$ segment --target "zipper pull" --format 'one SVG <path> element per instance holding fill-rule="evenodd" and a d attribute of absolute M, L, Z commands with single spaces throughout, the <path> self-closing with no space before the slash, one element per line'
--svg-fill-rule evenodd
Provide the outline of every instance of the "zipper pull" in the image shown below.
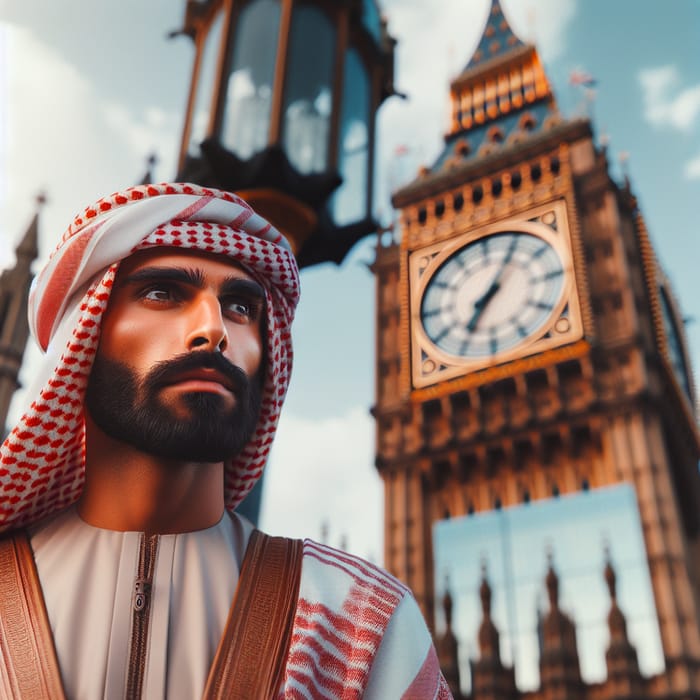
<path fill-rule="evenodd" d="M 141 579 L 137 579 L 135 583 L 133 598 L 133 607 L 134 611 L 139 612 L 143 611 L 147 607 L 151 589 L 151 585 L 148 581 Z"/>

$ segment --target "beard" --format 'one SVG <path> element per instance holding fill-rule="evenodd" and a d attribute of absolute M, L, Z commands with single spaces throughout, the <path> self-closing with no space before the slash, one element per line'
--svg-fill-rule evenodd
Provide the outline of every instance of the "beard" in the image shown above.
<path fill-rule="evenodd" d="M 85 406 L 95 424 L 108 436 L 150 455 L 179 461 L 220 462 L 235 457 L 250 440 L 258 420 L 261 400 L 261 388 L 257 376 L 250 380 L 244 372 L 218 353 L 198 351 L 158 363 L 141 379 L 129 365 L 96 354 L 86 391 Z M 221 373 L 231 384 L 235 399 L 233 407 L 226 406 L 223 396 L 207 392 L 184 393 L 178 401 L 186 406 L 186 416 L 160 399 L 160 391 L 181 373 L 201 368 L 211 369 Z"/>

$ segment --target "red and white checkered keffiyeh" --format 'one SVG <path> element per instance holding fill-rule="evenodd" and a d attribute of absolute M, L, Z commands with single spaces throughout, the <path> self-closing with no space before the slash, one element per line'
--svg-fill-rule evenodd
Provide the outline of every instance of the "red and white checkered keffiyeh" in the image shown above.
<path fill-rule="evenodd" d="M 237 195 L 187 184 L 142 185 L 105 197 L 79 215 L 69 227 L 44 270 L 37 277 L 30 293 L 29 308 L 30 327 L 46 356 L 41 376 L 36 377 L 28 408 L 0 448 L 0 531 L 30 524 L 75 502 L 84 484 L 84 438 L 83 397 L 98 343 L 102 316 L 107 306 L 119 261 L 140 249 L 157 246 L 172 246 L 226 255 L 239 262 L 265 287 L 267 306 L 267 363 L 259 420 L 252 438 L 237 458 L 225 465 L 225 501 L 228 509 L 235 508 L 259 477 L 266 462 L 289 381 L 292 361 L 291 324 L 300 293 L 297 264 L 285 238 Z"/>

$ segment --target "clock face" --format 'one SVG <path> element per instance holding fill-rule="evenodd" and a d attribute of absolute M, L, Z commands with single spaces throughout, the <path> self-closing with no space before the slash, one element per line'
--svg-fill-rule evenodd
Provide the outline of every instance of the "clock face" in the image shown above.
<path fill-rule="evenodd" d="M 427 282 L 420 306 L 420 317 L 425 333 L 432 343 L 445 353 L 460 358 L 488 358 L 513 348 L 537 333 L 558 313 L 565 286 L 565 270 L 561 257 L 550 243 L 540 236 L 525 232 L 511 231 L 485 236 L 457 250 L 440 265 Z"/>

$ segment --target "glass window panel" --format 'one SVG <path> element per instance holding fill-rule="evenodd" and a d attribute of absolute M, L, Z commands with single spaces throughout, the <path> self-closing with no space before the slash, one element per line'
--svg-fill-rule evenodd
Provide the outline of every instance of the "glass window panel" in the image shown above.
<path fill-rule="evenodd" d="M 264 149 L 268 142 L 272 96 L 280 20 L 280 0 L 256 0 L 244 8 L 240 14 L 232 47 L 231 70 L 228 79 L 221 136 L 222 144 L 242 158 L 248 158 Z"/>
<path fill-rule="evenodd" d="M 223 23 L 223 14 L 219 12 L 211 25 L 203 46 L 195 98 L 193 104 L 193 109 L 187 153 L 195 157 L 200 155 L 199 145 L 206 138 L 209 125 L 217 68 L 217 60 L 219 53 Z"/>
<path fill-rule="evenodd" d="M 434 529 L 436 605 L 436 626 L 439 635 L 445 627 L 441 603 L 447 574 L 454 603 L 453 627 L 460 644 L 460 667 L 463 690 L 470 687 L 469 660 L 478 658 L 478 630 L 482 618 L 479 595 L 482 559 L 486 562 L 488 579 L 492 590 L 492 618 L 500 633 L 501 659 L 508 665 L 515 663 L 516 681 L 520 691 L 536 689 L 539 683 L 538 616 L 547 614 L 549 602 L 544 583 L 547 567 L 546 551 L 551 548 L 554 568 L 559 578 L 559 606 L 576 623 L 576 636 L 582 676 L 586 682 L 602 681 L 606 676 L 605 653 L 609 639 L 607 619 L 611 599 L 603 576 L 604 564 L 603 542 L 609 543 L 613 567 L 616 573 L 618 601 L 627 621 L 630 640 L 636 647 L 642 674 L 652 675 L 663 670 L 664 660 L 635 493 L 630 485 L 620 485 L 511 508 L 439 522 Z"/>
<path fill-rule="evenodd" d="M 283 142 L 286 153 L 292 164 L 303 174 L 327 170 L 329 133 L 332 99 L 332 83 L 335 48 L 335 30 L 325 13 L 313 6 L 301 5 L 295 9 L 291 25 L 284 101 Z"/>
<path fill-rule="evenodd" d="M 364 0 L 363 7 L 363 22 L 365 26 L 377 42 L 381 42 L 381 16 L 375 0 Z"/>
<path fill-rule="evenodd" d="M 370 83 L 365 67 L 357 51 L 351 48 L 346 57 L 339 140 L 339 170 L 344 182 L 336 192 L 333 201 L 333 210 L 335 222 L 340 225 L 364 219 L 368 212 L 368 199 L 367 184 L 369 161 L 369 125 L 370 103 Z"/>

